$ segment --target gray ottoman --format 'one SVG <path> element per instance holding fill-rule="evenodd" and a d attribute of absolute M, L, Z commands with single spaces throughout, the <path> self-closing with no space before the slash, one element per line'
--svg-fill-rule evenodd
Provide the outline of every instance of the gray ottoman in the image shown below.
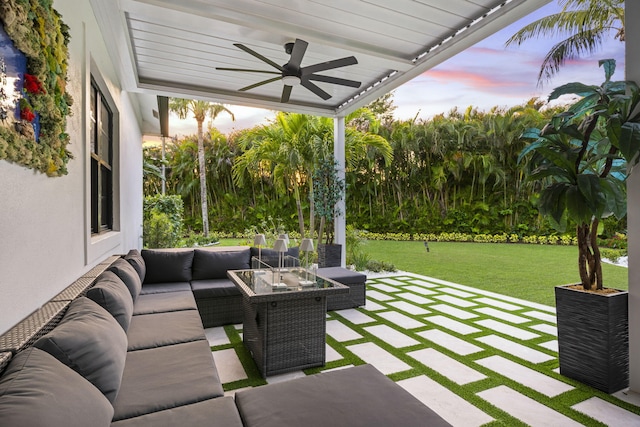
<path fill-rule="evenodd" d="M 349 287 L 351 291 L 347 294 L 343 294 L 331 295 L 327 297 L 327 310 L 336 310 L 348 308 L 352 308 L 365 305 L 366 301 L 365 292 L 366 275 L 358 272 L 339 267 L 325 267 L 317 269 L 317 275 L 334 280 Z"/>
<path fill-rule="evenodd" d="M 285 382 L 272 384 L 238 392 L 235 396 L 236 403 L 245 427 L 373 427 L 445 427 L 451 425 L 401 387 L 370 365 L 361 365 L 356 367 L 313 375 Z"/>

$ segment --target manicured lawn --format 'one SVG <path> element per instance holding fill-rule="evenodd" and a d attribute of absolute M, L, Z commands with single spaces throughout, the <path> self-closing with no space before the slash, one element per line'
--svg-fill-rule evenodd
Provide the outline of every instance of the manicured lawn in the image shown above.
<path fill-rule="evenodd" d="M 429 242 L 430 252 L 426 252 L 423 242 L 368 241 L 365 245 L 366 250 L 372 259 L 391 262 L 400 270 L 416 273 L 548 305 L 555 306 L 553 286 L 578 282 L 577 253 L 578 249 L 574 246 L 560 246 L 513 244 L 467 243 Z M 605 286 L 628 290 L 628 269 L 603 263 L 603 274 Z"/>

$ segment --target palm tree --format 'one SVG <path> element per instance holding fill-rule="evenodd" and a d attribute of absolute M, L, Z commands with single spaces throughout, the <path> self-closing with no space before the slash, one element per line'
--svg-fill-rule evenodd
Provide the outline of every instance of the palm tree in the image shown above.
<path fill-rule="evenodd" d="M 211 117 L 212 123 L 220 113 L 226 112 L 235 120 L 233 113 L 223 105 L 200 100 L 191 100 L 176 98 L 171 98 L 169 105 L 170 110 L 177 113 L 180 119 L 185 119 L 190 112 L 192 113 L 197 122 L 198 152 L 198 157 L 200 184 L 203 233 L 205 237 L 209 237 L 209 229 L 205 162 L 204 142 L 203 133 L 203 123 L 207 116 Z"/>
<path fill-rule="evenodd" d="M 566 61 L 577 58 L 582 54 L 592 54 L 600 47 L 611 31 L 616 31 L 615 38 L 621 41 L 625 41 L 624 22 L 624 0 L 558 0 L 563 11 L 540 19 L 522 28 L 507 41 L 505 45 L 520 45 L 526 40 L 543 36 L 566 35 L 567 37 L 553 46 L 546 56 L 541 66 L 538 78 L 539 83 L 550 78 L 555 75 Z"/>

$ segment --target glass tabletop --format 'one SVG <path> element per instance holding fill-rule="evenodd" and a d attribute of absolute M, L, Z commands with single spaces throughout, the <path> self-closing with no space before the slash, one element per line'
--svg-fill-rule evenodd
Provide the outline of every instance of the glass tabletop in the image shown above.
<path fill-rule="evenodd" d="M 255 294 L 268 294 L 284 292 L 307 291 L 322 289 L 328 289 L 343 286 L 333 281 L 317 276 L 313 271 L 300 267 L 279 268 L 267 269 L 237 270 L 230 272 L 234 275 Z"/>

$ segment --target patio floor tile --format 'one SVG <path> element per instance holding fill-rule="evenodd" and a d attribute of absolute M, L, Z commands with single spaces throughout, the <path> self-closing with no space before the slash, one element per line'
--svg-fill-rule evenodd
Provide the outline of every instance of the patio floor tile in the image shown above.
<path fill-rule="evenodd" d="M 406 282 L 401 281 L 394 278 L 384 278 L 379 280 L 379 281 L 393 286 L 402 286 L 406 285 Z"/>
<path fill-rule="evenodd" d="M 391 345 L 395 348 L 402 348 L 420 344 L 420 342 L 411 337 L 396 330 L 386 325 L 378 325 L 374 326 L 364 327 L 365 330 L 383 341 Z"/>
<path fill-rule="evenodd" d="M 511 313 L 507 313 L 503 311 L 494 308 L 488 307 L 479 308 L 474 310 L 488 316 L 492 317 L 512 323 L 516 324 L 520 324 L 530 322 L 530 319 L 515 315 Z"/>
<path fill-rule="evenodd" d="M 468 298 L 478 296 L 475 294 L 471 293 L 457 289 L 450 288 L 446 287 L 443 287 L 438 290 L 440 291 L 448 294 L 453 295 L 464 298 Z"/>
<path fill-rule="evenodd" d="M 509 311 L 513 311 L 521 309 L 522 307 L 502 301 L 491 298 L 485 297 L 475 299 L 475 301 L 486 305 L 490 305 L 499 308 Z"/>
<path fill-rule="evenodd" d="M 513 390 L 506 386 L 499 386 L 478 393 L 479 396 L 499 408 L 532 427 L 539 427 L 560 426 L 565 427 L 582 426 L 582 424 L 575 421 L 530 398 L 523 395 L 518 392 Z"/>
<path fill-rule="evenodd" d="M 381 305 L 376 302 L 367 299 L 363 308 L 368 311 L 377 311 L 382 310 L 387 308 Z"/>
<path fill-rule="evenodd" d="M 279 383 L 292 380 L 293 379 L 305 377 L 307 375 L 303 371 L 295 371 L 277 375 L 267 377 L 266 379 L 267 383 L 271 384 L 275 383 Z"/>
<path fill-rule="evenodd" d="M 394 300 L 395 298 L 386 294 L 371 289 L 367 289 L 367 298 L 372 298 L 379 301 L 387 301 Z"/>
<path fill-rule="evenodd" d="M 343 358 L 343 356 L 329 345 L 327 343 L 325 352 L 326 358 L 326 363 L 344 359 Z"/>
<path fill-rule="evenodd" d="M 411 369 L 411 367 L 407 364 L 390 353 L 373 343 L 365 343 L 347 346 L 347 349 L 364 361 L 372 365 L 381 372 L 386 375 L 404 371 Z"/>
<path fill-rule="evenodd" d="M 338 320 L 331 320 L 326 322 L 326 333 L 334 339 L 339 342 L 344 342 L 362 338 L 362 336 Z"/>
<path fill-rule="evenodd" d="M 550 341 L 538 344 L 540 346 L 549 350 L 553 351 L 557 353 L 558 351 L 558 341 L 556 340 L 552 340 Z"/>
<path fill-rule="evenodd" d="M 509 336 L 515 338 L 523 340 L 528 340 L 539 337 L 539 335 L 514 326 L 508 325 L 504 323 L 491 319 L 486 319 L 484 320 L 480 320 L 475 322 L 476 324 L 481 326 Z"/>
<path fill-rule="evenodd" d="M 423 287 L 432 288 L 439 287 L 440 285 L 429 282 L 428 282 L 424 280 L 416 279 L 418 280 L 411 280 L 408 282 Z"/>
<path fill-rule="evenodd" d="M 231 343 L 223 327 L 215 327 L 213 328 L 209 328 L 205 329 L 205 335 L 208 341 L 210 346 L 225 345 Z"/>
<path fill-rule="evenodd" d="M 540 312 L 538 311 L 529 311 L 521 314 L 540 320 L 548 322 L 553 323 L 555 324 L 557 321 L 556 316 L 552 314 Z"/>
<path fill-rule="evenodd" d="M 431 316 L 426 318 L 428 321 L 463 335 L 473 334 L 482 331 L 479 329 L 471 326 L 461 322 L 449 318 L 445 316 L 439 315 Z"/>
<path fill-rule="evenodd" d="M 455 427 L 478 427 L 494 420 L 494 419 L 462 398 L 433 380 L 424 375 L 419 376 L 398 381 L 397 383 L 402 387 L 448 422 Z"/>
<path fill-rule="evenodd" d="M 550 325 L 546 324 L 536 324 L 538 325 L 534 325 L 530 326 L 530 328 L 540 332 L 547 333 L 545 334 L 556 336 L 556 338 L 558 334 L 557 327 L 555 326 Z"/>
<path fill-rule="evenodd" d="M 249 378 L 246 373 L 234 349 L 225 349 L 212 352 L 213 356 L 220 379 L 223 384 Z"/>
<path fill-rule="evenodd" d="M 438 345 L 446 348 L 460 355 L 467 355 L 483 351 L 484 349 L 469 342 L 451 335 L 438 329 L 430 329 L 430 330 L 418 332 L 417 334 L 426 339 Z"/>
<path fill-rule="evenodd" d="M 412 329 L 421 327 L 425 326 L 425 324 L 412 318 L 400 313 L 393 311 L 379 312 L 378 315 L 382 317 L 388 321 L 400 327 L 407 329 Z"/>
<path fill-rule="evenodd" d="M 555 359 L 555 357 L 549 355 L 504 338 L 494 335 L 489 335 L 476 338 L 476 340 L 517 357 L 521 359 L 526 360 L 532 363 L 540 363 Z"/>
<path fill-rule="evenodd" d="M 455 317 L 461 319 L 466 320 L 478 317 L 478 315 L 474 313 L 444 304 L 431 305 L 430 308 L 437 310 L 441 312 Z"/>
<path fill-rule="evenodd" d="M 395 302 L 390 302 L 389 305 L 397 309 L 413 315 L 419 315 L 417 316 L 423 315 L 430 314 L 430 311 L 405 301 L 397 301 Z"/>
<path fill-rule="evenodd" d="M 448 378 L 452 381 L 460 385 L 467 384 L 487 378 L 485 375 L 450 357 L 439 352 L 432 348 L 428 348 L 407 353 L 407 355 L 415 359 L 422 364 Z"/>
<path fill-rule="evenodd" d="M 495 355 L 482 359 L 476 360 L 476 363 L 502 375 L 536 391 L 549 397 L 554 397 L 563 393 L 574 389 L 574 387 L 561 381 L 555 379 L 500 356 Z"/>
<path fill-rule="evenodd" d="M 597 397 L 593 397 L 586 400 L 571 407 L 572 408 L 589 416 L 610 426 L 636 426 L 640 425 L 640 416 L 603 400 Z"/>
<path fill-rule="evenodd" d="M 478 304 L 475 302 L 460 298 L 450 295 L 439 295 L 434 297 L 434 298 L 446 303 L 465 308 L 472 307 Z"/>
<path fill-rule="evenodd" d="M 406 292 L 404 293 L 400 293 L 395 295 L 397 296 L 414 303 L 423 305 L 428 304 L 435 302 L 431 299 L 422 297 L 423 296 L 415 295 L 414 293 Z"/>
<path fill-rule="evenodd" d="M 416 293 L 423 295 L 428 295 L 426 296 L 437 294 L 437 292 L 430 289 L 419 286 L 406 286 L 405 285 L 404 290 L 409 290 Z"/>
<path fill-rule="evenodd" d="M 339 310 L 334 312 L 346 319 L 352 323 L 357 324 L 361 324 L 373 322 L 376 320 L 359 311 L 355 309 L 346 309 L 344 310 Z"/>
<path fill-rule="evenodd" d="M 398 287 L 386 284 L 374 284 L 368 286 L 384 292 L 393 293 L 399 292 L 403 289 Z"/>

